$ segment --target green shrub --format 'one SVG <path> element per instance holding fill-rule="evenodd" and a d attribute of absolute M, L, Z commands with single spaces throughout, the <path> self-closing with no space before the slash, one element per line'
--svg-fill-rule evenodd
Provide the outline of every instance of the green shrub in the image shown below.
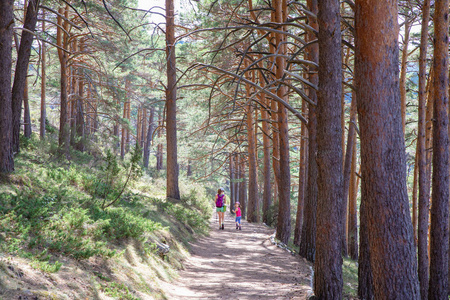
<path fill-rule="evenodd" d="M 105 219 L 109 220 L 109 224 L 105 228 L 106 235 L 111 239 L 134 238 L 142 240 L 146 232 L 151 232 L 162 228 L 161 224 L 148 219 L 139 214 L 136 213 L 131 210 L 127 210 L 121 207 L 116 208 L 110 208 L 104 211 L 98 208 L 93 211 L 93 215 L 96 220 L 101 219 Z"/>
<path fill-rule="evenodd" d="M 93 221 L 88 214 L 88 210 L 77 208 L 72 208 L 65 210 L 60 214 L 53 216 L 47 226 L 43 229 L 41 242 L 42 246 L 54 251 L 60 252 L 78 259 L 85 259 L 95 255 L 107 257 L 111 257 L 116 253 L 108 249 L 105 242 L 100 240 L 103 238 L 105 230 L 109 225 L 109 220 L 102 220 Z"/>

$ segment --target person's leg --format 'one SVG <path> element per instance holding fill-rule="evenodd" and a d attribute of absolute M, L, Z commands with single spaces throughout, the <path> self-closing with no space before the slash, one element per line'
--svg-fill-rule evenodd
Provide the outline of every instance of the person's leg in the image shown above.
<path fill-rule="evenodd" d="M 222 209 L 222 213 L 221 211 L 222 219 L 222 229 L 224 229 L 224 216 L 223 207 Z"/>

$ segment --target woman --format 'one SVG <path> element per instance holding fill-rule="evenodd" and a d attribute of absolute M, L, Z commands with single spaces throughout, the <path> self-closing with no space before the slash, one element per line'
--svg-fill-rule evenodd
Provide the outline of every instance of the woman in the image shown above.
<path fill-rule="evenodd" d="M 224 214 L 226 207 L 226 198 L 224 194 L 224 190 L 221 188 L 219 188 L 218 191 L 217 195 L 215 197 L 216 210 L 218 214 L 219 218 L 219 229 L 225 230 L 224 229 Z"/>

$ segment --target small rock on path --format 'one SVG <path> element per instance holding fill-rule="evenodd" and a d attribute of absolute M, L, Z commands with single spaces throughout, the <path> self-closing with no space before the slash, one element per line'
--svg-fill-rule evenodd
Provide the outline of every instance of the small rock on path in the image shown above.
<path fill-rule="evenodd" d="M 269 237 L 273 234 L 274 230 L 262 224 L 253 224 L 242 221 L 242 231 L 235 230 L 234 216 L 226 212 L 224 230 L 218 230 L 218 223 L 215 214 L 211 220 L 211 234 L 194 242 L 191 246 L 191 256 L 185 264 L 185 270 L 180 271 L 180 276 L 177 281 L 169 284 L 165 288 L 168 299 L 289 299 L 306 299 L 311 293 L 311 266 L 297 255 L 293 256 L 288 252 L 272 244 Z"/>

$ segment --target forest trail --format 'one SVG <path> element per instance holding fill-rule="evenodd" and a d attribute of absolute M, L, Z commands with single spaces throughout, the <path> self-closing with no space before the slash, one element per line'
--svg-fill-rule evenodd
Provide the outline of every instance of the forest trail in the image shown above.
<path fill-rule="evenodd" d="M 306 299 L 310 293 L 311 272 L 310 265 L 297 255 L 294 256 L 272 244 L 270 238 L 274 230 L 262 224 L 252 224 L 242 221 L 242 231 L 235 230 L 234 216 L 226 212 L 225 221 L 225 230 L 219 230 L 215 214 L 211 220 L 211 234 L 194 242 L 191 246 L 191 256 L 185 263 L 185 269 L 181 271 L 179 279 L 165 287 L 167 299 L 298 299 Z"/>

